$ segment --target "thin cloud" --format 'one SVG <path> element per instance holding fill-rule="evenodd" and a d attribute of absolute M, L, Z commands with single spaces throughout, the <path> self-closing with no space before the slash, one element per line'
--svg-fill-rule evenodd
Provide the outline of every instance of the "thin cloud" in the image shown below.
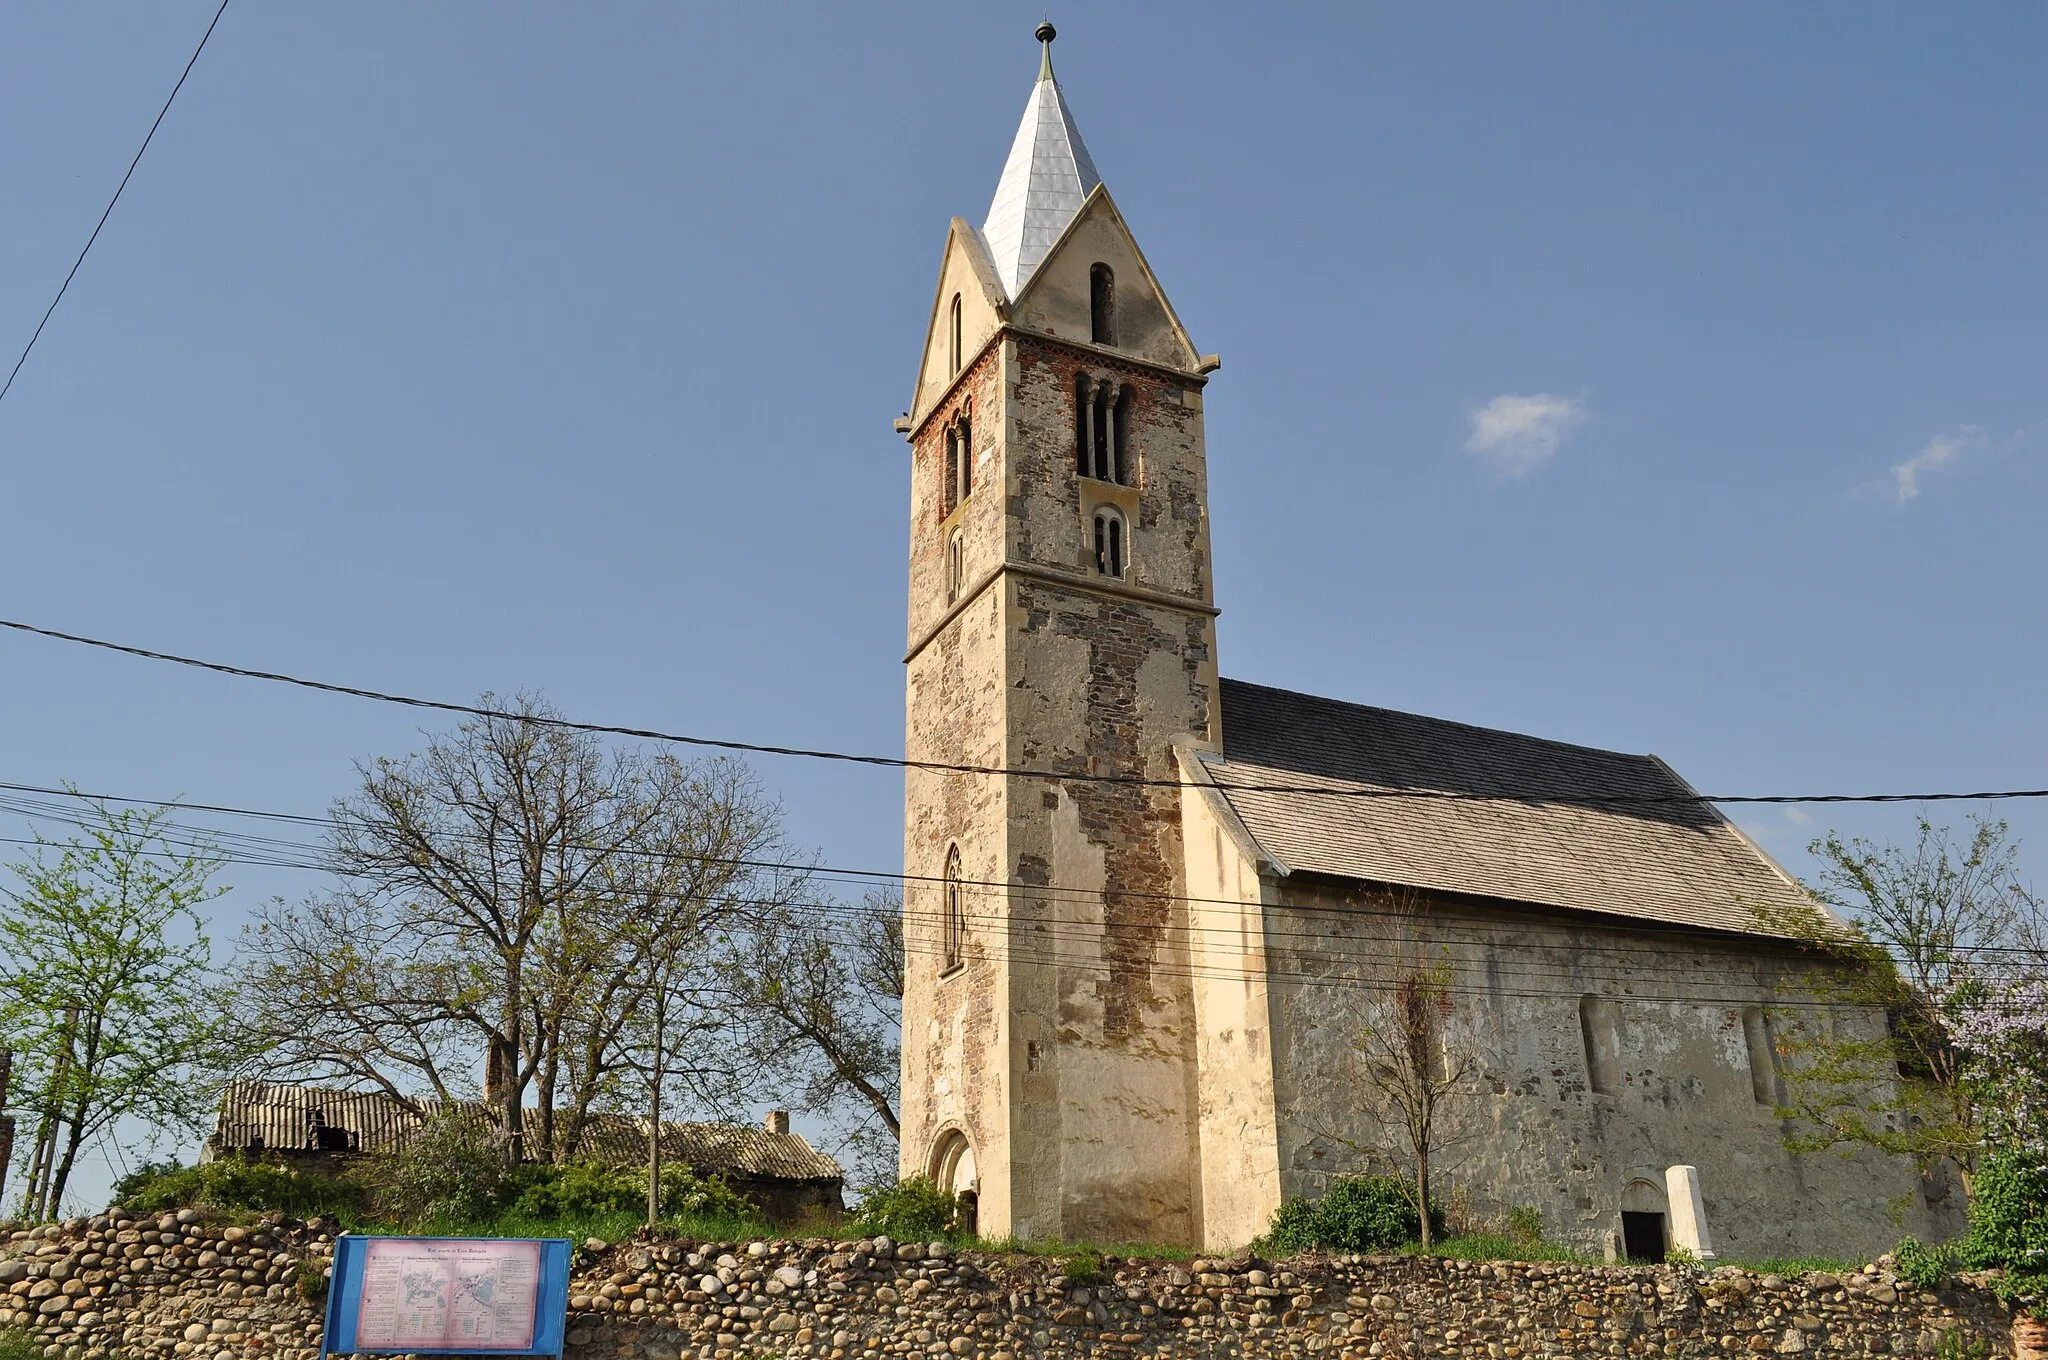
<path fill-rule="evenodd" d="M 1968 450 L 1985 445 L 1987 441 L 1986 432 L 1979 426 L 1966 424 L 1954 431 L 1937 435 L 1912 457 L 1892 467 L 1893 491 L 1899 504 L 1905 504 L 1920 495 L 1920 479 L 1923 475 L 1937 471 L 1952 463 Z"/>
<path fill-rule="evenodd" d="M 1503 393 L 1470 413 L 1471 432 L 1464 448 L 1487 459 L 1501 476 L 1525 478 L 1548 462 L 1586 419 L 1583 400 L 1539 393 L 1526 395 Z"/>

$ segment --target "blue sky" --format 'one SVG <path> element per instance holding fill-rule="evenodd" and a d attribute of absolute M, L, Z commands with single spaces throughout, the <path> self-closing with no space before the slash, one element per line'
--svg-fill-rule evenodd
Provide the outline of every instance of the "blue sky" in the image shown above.
<path fill-rule="evenodd" d="M 1094 159 L 1200 346 L 1224 357 L 1207 402 L 1222 665 L 1236 677 L 1664 757 L 1704 791 L 1807 792 L 2048 786 L 2040 527 L 2048 477 L 2044 113 L 2037 68 L 2048 16 L 2037 6 L 1236 6 L 1178 2 L 1058 12 L 1057 69 Z M 536 688 L 579 718 L 885 754 L 900 750 L 907 452 L 888 422 L 907 402 L 949 217 L 982 218 L 1035 71 L 1037 6 L 270 6 L 234 4 L 0 414 L 0 610 L 8 617 L 266 668 L 449 698 Z M 314 812 L 345 790 L 352 760 L 416 744 L 418 714 L 0 637 L 0 779 Z M 213 9 L 212 4 L 11 5 L 0 17 L 0 346 L 13 362 Z M 900 781 L 886 772 L 765 762 L 796 837 L 839 865 L 900 863 Z M 1905 835 L 1914 808 L 1736 813 L 1795 872 L 1819 830 Z M 243 904 L 308 889 L 304 876 L 237 868 L 221 935 Z M 2048 846 L 2048 810 L 2007 806 L 2035 864 Z"/>

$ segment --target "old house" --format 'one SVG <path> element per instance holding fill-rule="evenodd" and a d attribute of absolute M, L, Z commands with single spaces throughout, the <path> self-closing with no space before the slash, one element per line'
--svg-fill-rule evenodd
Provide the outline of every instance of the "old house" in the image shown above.
<path fill-rule="evenodd" d="M 324 1161 L 396 1154 L 430 1115 L 447 1112 L 489 1128 L 494 1113 L 481 1102 L 410 1105 L 380 1091 L 338 1090 L 242 1079 L 228 1083 L 213 1129 L 202 1146 L 201 1161 L 227 1156 Z M 662 1121 L 661 1148 L 666 1164 L 687 1167 L 701 1177 L 719 1177 L 753 1201 L 775 1222 L 795 1222 L 814 1210 L 835 1213 L 843 1209 L 843 1170 L 790 1129 L 787 1113 L 776 1110 L 761 1127 L 719 1123 Z M 585 1158 L 630 1167 L 646 1166 L 648 1120 L 626 1114 L 593 1115 L 577 1154 Z"/>
<path fill-rule="evenodd" d="M 1218 360 L 1194 345 L 1097 171 L 1052 71 L 1048 23 L 1039 73 L 986 219 L 950 223 L 911 410 L 897 425 L 912 448 L 906 753 L 913 761 L 1054 773 L 1061 777 L 912 769 L 907 776 L 902 1171 L 929 1174 L 973 1198 L 984 1234 L 1239 1246 L 1266 1229 L 1276 1205 L 1357 1167 L 1356 1106 L 1345 1063 L 1361 1000 L 1389 986 L 1406 960 L 1440 961 L 1453 981 L 1445 1027 L 1479 1062 L 1445 1179 L 1480 1210 L 1537 1209 L 1548 1235 L 1593 1250 L 1614 1241 L 1656 1255 L 1673 1236 L 1753 1257 L 1879 1251 L 1906 1229 L 1934 1235 L 1956 1212 L 1905 1158 L 1792 1154 L 1781 1139 L 1776 1026 L 1881 1026 L 1882 1016 L 1813 1006 L 1802 980 L 1814 965 L 1756 913 L 1805 900 L 1793 880 L 1660 761 L 1220 679 L 1202 406 Z"/>

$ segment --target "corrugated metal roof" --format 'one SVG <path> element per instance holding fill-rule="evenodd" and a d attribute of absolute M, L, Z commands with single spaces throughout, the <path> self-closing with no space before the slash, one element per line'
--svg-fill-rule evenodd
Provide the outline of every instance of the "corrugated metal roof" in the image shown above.
<path fill-rule="evenodd" d="M 238 1079 L 227 1087 L 209 1146 L 215 1153 L 260 1147 L 277 1151 L 319 1147 L 315 1127 L 345 1131 L 349 1147 L 368 1153 L 390 1154 L 400 1149 L 425 1118 L 383 1092 L 345 1091 Z M 843 1172 L 836 1162 L 813 1149 L 801 1135 L 733 1124 L 663 1121 L 663 1156 L 705 1175 L 801 1181 L 843 1180 Z M 646 1119 L 603 1113 L 592 1117 L 584 1131 L 582 1153 L 607 1161 L 638 1164 L 646 1159 Z M 494 1122 L 483 1102 L 421 1103 L 427 1115 L 447 1110 L 485 1126 Z M 537 1111 L 527 1111 L 528 1129 L 537 1127 Z"/>
<path fill-rule="evenodd" d="M 1690 800 L 1693 792 L 1662 761 L 1227 680 L 1220 682 L 1224 754 L 1202 762 L 1254 838 L 1291 870 L 1747 933 L 1766 933 L 1753 909 L 1813 905 L 1802 889 L 1709 805 Z M 1331 796 L 1313 792 L 1271 793 L 1243 786 L 1277 785 L 1316 789 L 1403 789 L 1475 795 L 1484 800 Z M 1679 800 L 1670 802 L 1602 803 L 1600 796 Z"/>

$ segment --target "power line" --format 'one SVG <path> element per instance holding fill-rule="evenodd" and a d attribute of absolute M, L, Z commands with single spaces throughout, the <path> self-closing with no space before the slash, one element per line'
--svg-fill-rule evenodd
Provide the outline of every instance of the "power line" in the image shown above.
<path fill-rule="evenodd" d="M 4 385 L 0 385 L 0 400 L 4 400 L 33 348 L 109 218 L 157 131 L 224 13 L 229 0 L 222 0 L 220 5 L 143 140 L 105 209 L 10 373 Z"/>
<path fill-rule="evenodd" d="M 31 635 L 222 674 L 397 705 L 599 735 L 613 735 L 750 754 L 772 755 L 930 772 L 1027 778 L 1056 782 L 1184 789 L 1212 786 L 1187 780 L 934 761 L 765 744 L 674 733 L 657 729 L 595 723 L 386 692 L 201 659 L 0 619 L 0 627 Z M 1224 793 L 1276 793 L 1370 799 L 1484 802 L 1566 802 L 1613 806 L 1664 806 L 1718 804 L 1817 804 L 1982 801 L 2048 798 L 2048 788 L 1959 792 L 1786 795 L 1612 794 L 1566 790 L 1529 790 L 1512 793 L 1487 793 L 1434 789 L 1219 783 L 1213 786 Z"/>
<path fill-rule="evenodd" d="M 951 884 L 976 897 L 1008 897 L 1014 893 L 1053 909 L 1065 904 L 1092 905 L 1111 895 L 1121 900 L 1241 909 L 1259 905 L 1244 900 L 1151 890 L 1099 890 L 849 867 L 799 860 L 710 855 L 684 851 L 585 845 L 571 841 L 560 848 L 657 861 L 723 865 L 852 886 L 879 882 L 926 887 Z M 170 842 L 191 853 L 220 853 L 231 863 L 342 874 L 323 847 L 289 839 L 226 831 L 169 820 L 162 825 L 187 837 L 183 842 Z M 88 829 L 93 825 L 72 808 L 39 800 L 6 797 L 8 791 L 90 802 L 119 803 L 176 811 L 199 810 L 333 828 L 333 819 L 300 814 L 96 793 L 0 781 L 0 810 Z M 1354 903 L 1328 905 L 1296 902 L 1284 907 L 1297 915 L 1347 921 L 1364 919 L 1413 920 L 1417 913 L 1411 908 Z M 1725 938 L 1731 931 L 1612 912 L 1530 903 L 1526 910 L 1586 913 L 1604 919 L 1647 924 L 1667 932 Z M 1515 931 L 1527 928 L 1523 921 L 1459 921 L 1477 944 L 1488 930 Z M 1980 945 L 1969 948 L 1971 955 L 2036 957 L 2039 952 L 2022 946 Z M 1236 926 L 1200 924 L 1192 919 L 1174 928 L 1194 934 L 1236 935 Z M 1665 955 L 1666 946 L 1603 944 L 1599 952 Z M 1278 931 L 1268 924 L 1264 932 L 1268 939 L 1325 939 L 1328 931 Z M 1001 927 L 1017 924 L 1019 917 L 975 912 L 970 919 Z M 1053 924 L 1052 934 L 1080 932 L 1092 941 L 1102 937 L 1094 926 Z M 1797 946 L 1801 937 L 1766 931 L 1768 937 Z M 459 840 L 480 841 L 476 832 L 453 832 Z M 241 854 L 228 853 L 221 840 L 242 848 Z"/>
<path fill-rule="evenodd" d="M 1008 932 L 1035 936 L 1053 951 L 1043 957 L 1016 953 L 1018 961 L 1036 961 L 1068 966 L 1116 967 L 1120 961 L 1106 956 L 1059 954 L 1062 942 L 1098 948 L 1131 938 L 1133 927 L 1116 923 L 1063 922 L 995 912 L 965 912 L 965 922 L 989 934 Z M 1499 976 L 1595 978 L 1610 976 L 1617 981 L 1663 973 L 1682 986 L 1691 980 L 1691 970 L 1682 964 L 1616 961 L 1629 954 L 1669 958 L 1669 947 L 1611 941 L 1583 948 L 1583 954 L 1603 960 L 1599 966 L 1523 961 L 1483 965 L 1490 990 Z M 227 850 L 208 840 L 217 830 L 171 822 L 163 825 L 188 837 L 181 842 L 158 833 L 164 844 L 189 854 L 210 854 L 228 863 L 332 873 L 339 872 L 318 846 L 266 837 L 252 837 L 256 852 Z M 1313 948 L 1325 959 L 1343 965 L 1379 966 L 1387 956 L 1375 946 L 1397 943 L 1389 938 L 1345 937 L 1312 926 L 1288 930 L 1269 920 L 1260 931 L 1266 949 Z M 844 875 L 891 879 L 925 878 L 794 862 L 645 851 L 647 856 L 800 874 L 808 881 L 845 882 Z M 1093 903 L 1103 895 L 1079 889 L 1060 889 L 983 880 L 957 880 L 962 890 L 977 897 L 1003 897 L 1020 890 L 1044 907 L 1056 909 L 1062 902 Z M 1528 922 L 1438 918 L 1440 942 L 1493 948 L 1492 933 L 1526 931 Z M 718 899 L 729 907 L 780 907 L 795 910 L 817 922 L 820 930 L 852 909 L 840 901 L 748 897 L 724 894 Z M 1419 912 L 1395 906 L 1287 904 L 1285 910 L 1301 916 L 1326 916 L 1347 921 L 1383 919 L 1403 923 L 1418 920 Z M 1203 954 L 1228 953 L 1239 934 L 1236 925 L 1188 920 L 1158 927 L 1162 935 L 1186 937 Z M 86 828 L 94 825 L 73 810 L 0 798 L 0 809 Z M 2017 946 L 1978 946 L 1962 951 L 1978 962 L 1997 962 L 1996 956 L 2036 957 L 2036 952 Z M 1259 903 L 1153 892 L 1143 897 L 1244 909 Z M 687 894 L 644 888 L 628 896 L 670 901 Z M 1173 975 L 1176 965 L 1155 958 L 1143 966 L 1149 975 Z M 1797 951 L 1802 945 L 1798 938 L 1780 936 L 1779 941 Z M 279 851 L 301 851 L 305 859 L 277 858 Z M 1291 975 L 1283 968 L 1265 975 L 1284 978 Z M 916 927 L 936 936 L 936 930 L 922 923 Z M 1681 933 L 1688 927 L 1659 923 Z M 2 838 L 0 843 L 35 844 Z M 1212 976 L 1199 968 L 1189 975 Z M 937 952 L 921 946 L 914 953 Z M 25 787 L 0 783 L 0 789 Z M 1203 935 L 1221 940 L 1203 943 Z M 169 809 L 185 805 L 158 803 Z"/>

